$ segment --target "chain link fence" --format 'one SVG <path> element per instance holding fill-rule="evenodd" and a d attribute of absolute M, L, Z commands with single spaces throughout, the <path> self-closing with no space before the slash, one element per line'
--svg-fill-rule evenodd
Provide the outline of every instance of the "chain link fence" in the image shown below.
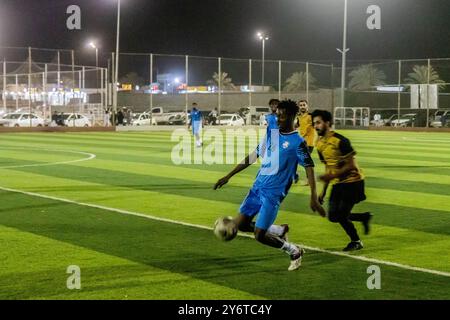
<path fill-rule="evenodd" d="M 326 109 L 336 114 L 336 109 L 345 117 L 358 114 L 358 119 L 349 122 L 361 126 L 385 126 L 446 127 L 450 125 L 446 115 L 450 115 L 450 59 L 427 59 L 347 62 L 344 106 L 341 106 L 341 64 L 294 61 L 246 59 L 143 53 L 121 53 L 119 57 L 118 84 L 112 84 L 115 62 L 114 54 L 108 55 L 108 68 L 76 65 L 75 60 L 80 53 L 72 50 L 62 50 L 2 47 L 0 51 L 1 65 L 0 89 L 2 90 L 1 115 L 15 111 L 35 113 L 51 124 L 54 114 L 69 113 L 89 118 L 91 125 L 109 125 L 113 123 L 121 125 L 187 124 L 190 109 L 195 102 L 207 120 L 211 114 L 235 114 L 240 116 L 246 124 L 258 124 L 260 115 L 268 111 L 268 101 L 273 98 L 298 100 L 307 99 L 311 109 Z M 116 104 L 112 88 L 116 85 L 118 93 Z"/>

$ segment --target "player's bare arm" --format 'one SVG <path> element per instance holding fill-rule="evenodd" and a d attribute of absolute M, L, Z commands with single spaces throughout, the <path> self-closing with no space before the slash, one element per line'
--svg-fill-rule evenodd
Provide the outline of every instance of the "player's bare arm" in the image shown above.
<path fill-rule="evenodd" d="M 323 204 L 324 202 L 329 184 L 329 182 L 332 180 L 328 180 L 326 183 L 325 181 L 321 179 L 322 182 L 324 182 L 322 190 L 319 196 L 319 200 L 320 204 Z M 326 174 L 330 172 L 330 170 L 328 166 L 324 166 L 327 168 L 325 170 Z"/>
<path fill-rule="evenodd" d="M 214 186 L 214 190 L 215 190 L 222 187 L 223 185 L 227 184 L 230 179 L 235 175 L 240 172 L 244 170 L 251 165 L 256 162 L 257 158 L 258 158 L 256 150 L 250 154 L 240 163 L 233 169 L 230 173 L 218 180 Z"/>
<path fill-rule="evenodd" d="M 316 185 L 315 181 L 314 168 L 312 167 L 306 167 L 305 169 L 310 188 L 311 197 L 310 202 L 310 206 L 313 212 L 317 212 L 323 217 L 327 216 L 325 211 L 321 205 L 319 199 L 317 195 Z"/>

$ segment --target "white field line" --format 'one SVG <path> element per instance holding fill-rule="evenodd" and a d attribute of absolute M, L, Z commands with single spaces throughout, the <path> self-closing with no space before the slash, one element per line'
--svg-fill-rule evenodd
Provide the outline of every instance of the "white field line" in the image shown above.
<path fill-rule="evenodd" d="M 0 187 L 0 190 L 42 198 L 68 203 L 82 206 L 104 210 L 118 213 L 128 215 L 140 217 L 148 219 L 181 225 L 208 230 L 212 230 L 212 227 L 189 223 L 158 217 L 136 212 L 92 204 L 85 203 L 67 199 L 19 190 L 2 187 Z M 347 253 L 334 251 L 314 247 L 303 246 L 305 249 L 318 252 L 327 253 L 333 255 L 340 256 L 371 263 L 385 265 L 413 271 L 427 273 L 441 276 L 450 277 L 450 273 L 436 270 L 417 267 L 402 264 L 388 261 L 365 257 L 363 256 L 351 255 Z M 244 237 L 253 238 L 253 235 L 243 234 L 238 234 Z"/>
<path fill-rule="evenodd" d="M 40 148 L 12 147 L 0 147 L 0 149 L 15 149 L 24 150 L 22 149 L 28 150 L 32 149 L 34 150 L 54 152 L 62 152 L 83 155 L 87 156 L 87 157 L 79 159 L 74 160 L 57 162 L 43 163 L 32 164 L 24 165 L 20 165 L 6 166 L 0 167 L 0 169 L 20 168 L 29 167 L 35 167 L 48 166 L 66 164 L 76 163 L 91 160 L 97 157 L 96 156 L 95 154 L 83 152 L 67 150 L 45 149 Z"/>

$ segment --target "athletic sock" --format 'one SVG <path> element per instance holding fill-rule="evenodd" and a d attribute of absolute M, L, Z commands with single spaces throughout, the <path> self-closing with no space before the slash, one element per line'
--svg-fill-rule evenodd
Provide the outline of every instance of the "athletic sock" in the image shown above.
<path fill-rule="evenodd" d="M 281 226 L 277 225 L 272 225 L 268 228 L 267 232 L 273 234 L 277 236 L 281 236 L 283 233 L 285 228 Z"/>
<path fill-rule="evenodd" d="M 353 242 L 359 241 L 360 239 L 356 230 L 351 220 L 345 219 L 339 222 L 342 227 Z"/>
<path fill-rule="evenodd" d="M 283 245 L 280 249 L 291 256 L 297 253 L 298 253 L 298 247 L 293 244 L 286 241 L 284 241 Z"/>

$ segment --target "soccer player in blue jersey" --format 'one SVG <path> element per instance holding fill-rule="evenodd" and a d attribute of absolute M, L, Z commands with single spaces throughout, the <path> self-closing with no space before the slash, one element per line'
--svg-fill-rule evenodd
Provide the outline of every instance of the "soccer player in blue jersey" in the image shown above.
<path fill-rule="evenodd" d="M 190 116 L 189 130 L 192 126 L 192 130 L 194 137 L 195 135 L 196 142 L 196 146 L 200 148 L 203 144 L 201 138 L 202 120 L 202 116 L 201 112 L 197 109 L 197 103 L 193 103 L 192 106 L 193 107 Z"/>
<path fill-rule="evenodd" d="M 266 123 L 269 130 L 272 129 L 278 129 L 277 116 L 277 110 L 278 104 L 281 102 L 277 99 L 272 99 L 269 101 L 269 105 L 271 109 L 271 113 L 266 115 L 265 118 Z"/>
<path fill-rule="evenodd" d="M 320 215 L 325 216 L 325 212 L 318 200 L 314 176 L 314 164 L 304 140 L 294 128 L 294 121 L 298 112 L 298 107 L 296 103 L 290 100 L 284 100 L 278 104 L 277 113 L 278 129 L 268 129 L 266 136 L 254 152 L 249 155 L 226 176 L 218 180 L 213 189 L 221 188 L 236 174 L 245 169 L 255 162 L 258 157 L 262 157 L 262 164 L 253 185 L 240 208 L 240 214 L 233 220 L 239 230 L 245 232 L 254 232 L 256 240 L 266 245 L 280 249 L 290 255 L 291 261 L 288 271 L 297 270 L 300 266 L 304 252 L 303 248 L 287 241 L 283 236 L 285 232 L 281 226 L 273 225 L 281 203 L 288 193 L 293 181 L 293 177 L 299 164 L 305 168 L 311 191 L 310 207 L 314 211 L 318 211 Z M 257 215 L 255 224 L 251 223 Z"/>

